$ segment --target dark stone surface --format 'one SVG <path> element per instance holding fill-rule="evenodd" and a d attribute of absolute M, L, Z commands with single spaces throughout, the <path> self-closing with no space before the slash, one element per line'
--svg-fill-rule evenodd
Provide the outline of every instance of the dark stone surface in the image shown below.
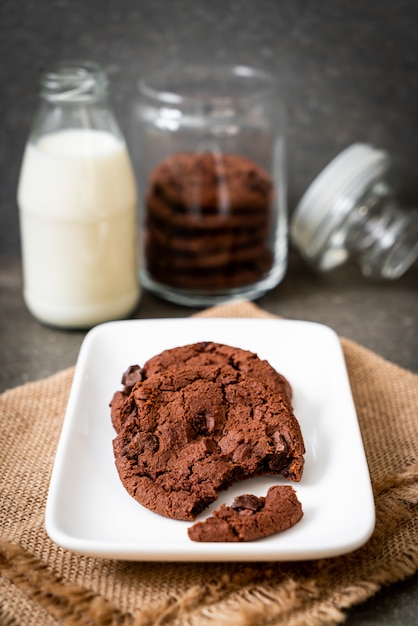
<path fill-rule="evenodd" d="M 340 150 L 355 141 L 365 141 L 390 150 L 401 173 L 402 191 L 406 204 L 418 204 L 417 162 L 418 152 L 418 69 L 418 4 L 414 0 L 382 1 L 373 4 L 358 0 L 315 2 L 311 0 L 211 0 L 120 0 L 113 2 L 98 0 L 3 0 L 0 6 L 0 244 L 0 390 L 43 377 L 75 363 L 84 333 L 53 330 L 37 323 L 24 308 L 21 292 L 20 246 L 16 200 L 16 188 L 23 150 L 36 104 L 36 84 L 39 70 L 57 59 L 85 57 L 104 64 L 111 78 L 113 107 L 132 149 L 132 110 L 138 77 L 150 69 L 157 68 L 171 60 L 214 60 L 253 65 L 272 71 L 280 79 L 288 113 L 289 197 L 290 211 L 319 170 Z M 308 271 L 299 258 L 293 258 L 283 284 L 258 302 L 264 309 L 288 317 L 322 322 L 401 366 L 418 372 L 418 265 L 396 283 L 373 284 L 364 280 L 353 266 L 322 277 Z M 418 622 L 418 580 L 416 576 L 385 589 L 366 603 L 349 611 L 347 626 L 412 626 Z M 185 316 L 194 311 L 160 301 L 145 292 L 135 316 L 139 318 Z"/>
<path fill-rule="evenodd" d="M 308 320 L 328 325 L 340 335 L 348 338 L 376 352 L 385 358 L 405 368 L 418 373 L 418 264 L 414 265 L 402 278 L 394 282 L 370 282 L 363 278 L 356 266 L 347 266 L 329 274 L 319 275 L 308 270 L 296 254 L 291 254 L 287 275 L 281 285 L 256 302 L 263 309 L 286 318 Z M 85 332 L 53 329 L 38 323 L 25 308 L 22 295 L 22 277 L 20 260 L 0 258 L 0 392 L 30 380 L 40 379 L 75 363 Z M 175 305 L 157 298 L 144 290 L 137 309 L 133 317 L 138 319 L 155 318 L 171 318 L 188 316 L 199 310 Z"/>

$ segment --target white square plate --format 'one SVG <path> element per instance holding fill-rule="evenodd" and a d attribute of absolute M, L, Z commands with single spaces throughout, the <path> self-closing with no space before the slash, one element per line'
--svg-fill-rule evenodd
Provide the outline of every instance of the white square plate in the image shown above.
<path fill-rule="evenodd" d="M 180 561 L 296 560 L 328 557 L 352 551 L 367 541 L 373 530 L 375 521 L 374 504 L 367 464 L 340 343 L 334 331 L 325 326 L 311 322 L 265 319 L 181 319 L 133 320 L 107 323 L 96 327 L 87 334 L 80 351 L 51 479 L 46 511 L 46 530 L 53 541 L 65 548 L 89 555 L 128 560 Z M 121 374 L 132 364 L 141 364 L 162 350 L 199 341 L 214 341 L 254 351 L 288 378 L 294 390 L 294 411 L 300 423 L 306 446 L 305 469 L 301 483 L 291 483 L 276 476 L 260 477 L 239 483 L 222 493 L 217 502 L 197 518 L 202 519 L 223 502 L 231 504 L 234 497 L 241 493 L 264 495 L 272 484 L 293 484 L 304 511 L 303 519 L 288 531 L 255 542 L 235 543 L 195 543 L 188 538 L 187 529 L 191 522 L 172 520 L 158 515 L 143 507 L 128 495 L 119 479 L 114 463 L 112 441 L 115 435 L 111 422 L 109 404 L 114 391 L 121 388 Z"/>

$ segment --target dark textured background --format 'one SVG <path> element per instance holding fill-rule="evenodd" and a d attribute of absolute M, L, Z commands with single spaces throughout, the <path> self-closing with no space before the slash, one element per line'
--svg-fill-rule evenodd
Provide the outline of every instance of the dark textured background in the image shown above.
<path fill-rule="evenodd" d="M 259 66 L 275 73 L 280 80 L 288 111 L 289 201 L 290 211 L 315 175 L 335 154 L 354 141 L 365 141 L 390 150 L 402 175 L 403 194 L 407 203 L 418 205 L 418 0 L 321 0 L 84 0 L 0 0 L 0 390 L 48 375 L 75 363 L 84 333 L 53 330 L 38 323 L 28 312 L 23 304 L 16 189 L 22 154 L 36 104 L 36 89 L 39 70 L 57 59 L 84 57 L 104 64 L 111 77 L 114 108 L 131 148 L 131 108 L 135 98 L 136 80 L 144 72 L 172 61 L 212 59 Z M 348 266 L 328 275 L 313 275 L 294 253 L 285 281 L 258 303 L 266 310 L 286 317 L 321 322 L 404 367 L 418 372 L 417 278 L 418 264 L 396 283 L 376 284 L 365 281 L 356 267 Z M 347 626 L 415 626 L 418 622 L 418 575 L 383 590 L 361 606 L 350 609 Z M 162 302 L 145 292 L 134 317 L 175 317 L 191 314 L 189 310 Z"/>
<path fill-rule="evenodd" d="M 272 71 L 280 79 L 288 110 L 289 202 L 290 211 L 318 171 L 340 150 L 354 141 L 365 141 L 390 150 L 402 174 L 403 193 L 408 203 L 418 203 L 418 70 L 418 2 L 414 0 L 383 0 L 367 3 L 362 0 L 238 0 L 116 0 L 112 2 L 104 0 L 0 0 L 0 256 L 19 255 L 19 231 L 15 195 L 22 154 L 32 116 L 36 107 L 36 88 L 39 69 L 56 60 L 83 57 L 101 62 L 110 74 L 114 109 L 130 145 L 131 109 L 135 97 L 137 78 L 145 71 L 165 64 L 169 60 L 216 60 L 255 65 Z"/>

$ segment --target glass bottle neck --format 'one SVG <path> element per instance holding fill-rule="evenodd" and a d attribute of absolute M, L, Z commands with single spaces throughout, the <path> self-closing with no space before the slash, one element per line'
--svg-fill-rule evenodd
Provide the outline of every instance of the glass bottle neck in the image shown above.
<path fill-rule="evenodd" d="M 123 141 L 123 136 L 111 109 L 108 99 L 108 78 L 106 73 L 98 64 L 91 62 L 76 62 L 60 63 L 48 69 L 41 75 L 39 87 L 40 104 L 32 126 L 30 141 L 35 144 L 43 135 L 65 130 L 98 130 L 108 132 Z"/>
<path fill-rule="evenodd" d="M 100 101 L 106 99 L 108 94 L 108 79 L 106 74 L 100 66 L 92 62 L 76 62 L 60 63 L 44 71 L 40 80 L 40 94 L 41 98 L 51 103 L 59 104 L 70 103 L 91 103 Z"/>

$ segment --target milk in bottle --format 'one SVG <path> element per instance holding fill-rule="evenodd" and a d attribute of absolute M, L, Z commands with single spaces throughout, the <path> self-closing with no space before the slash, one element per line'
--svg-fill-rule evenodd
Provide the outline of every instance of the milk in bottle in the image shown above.
<path fill-rule="evenodd" d="M 41 94 L 44 101 L 25 150 L 18 187 L 18 200 L 20 215 L 25 303 L 34 316 L 45 323 L 61 327 L 86 328 L 105 321 L 126 317 L 136 306 L 139 296 L 137 273 L 137 193 L 135 179 L 125 142 L 105 99 L 105 80 L 103 72 L 92 64 L 61 66 L 44 76 Z"/>

